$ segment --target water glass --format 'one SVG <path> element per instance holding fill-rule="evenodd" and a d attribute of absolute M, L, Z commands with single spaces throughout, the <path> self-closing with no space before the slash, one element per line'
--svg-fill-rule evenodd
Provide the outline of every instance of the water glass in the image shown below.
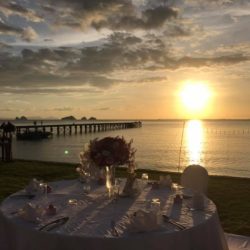
<path fill-rule="evenodd" d="M 150 210 L 156 213 L 159 213 L 161 210 L 161 202 L 159 198 L 153 198 L 151 201 L 150 206 Z"/>
<path fill-rule="evenodd" d="M 120 187 L 120 185 L 118 181 L 116 181 L 114 186 L 112 188 L 112 194 L 113 192 L 112 196 L 113 195 L 115 199 L 119 197 Z"/>
<path fill-rule="evenodd" d="M 177 194 L 179 194 L 180 189 L 180 185 L 177 183 L 173 183 L 172 186 L 172 190 Z"/>
<path fill-rule="evenodd" d="M 85 193 L 89 193 L 91 189 L 90 183 L 89 182 L 85 182 L 84 184 L 83 182 L 83 192 Z"/>
<path fill-rule="evenodd" d="M 141 179 L 142 179 L 144 186 L 147 184 L 149 177 L 147 173 L 142 173 Z"/>
<path fill-rule="evenodd" d="M 44 197 L 47 198 L 47 195 L 48 191 L 47 193 L 48 189 L 47 191 L 48 187 L 48 184 L 44 182 L 41 181 L 39 184 L 39 188 L 41 193 L 44 194 Z"/>
<path fill-rule="evenodd" d="M 68 202 L 69 205 L 77 205 L 78 203 L 77 199 L 69 199 Z"/>

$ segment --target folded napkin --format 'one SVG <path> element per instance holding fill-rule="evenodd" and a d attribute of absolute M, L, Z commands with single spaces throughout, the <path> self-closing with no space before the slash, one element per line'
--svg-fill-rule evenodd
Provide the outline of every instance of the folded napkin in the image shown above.
<path fill-rule="evenodd" d="M 40 219 L 44 212 L 44 209 L 40 206 L 29 203 L 28 203 L 21 209 L 20 214 L 22 218 L 28 221 L 37 223 L 40 222 Z"/>
<path fill-rule="evenodd" d="M 36 179 L 35 178 L 31 180 L 28 185 L 25 189 L 26 193 L 29 194 L 33 194 L 40 190 L 40 182 Z"/>
<path fill-rule="evenodd" d="M 128 227 L 130 233 L 131 232 L 137 233 L 140 232 L 148 232 L 160 229 L 161 227 L 161 223 L 159 219 L 159 214 L 153 211 L 138 210 L 130 219 L 130 223 Z"/>
<path fill-rule="evenodd" d="M 172 184 L 172 180 L 170 175 L 165 176 L 161 175 L 160 174 L 159 182 L 159 186 L 162 187 L 166 187 L 171 188 Z"/>

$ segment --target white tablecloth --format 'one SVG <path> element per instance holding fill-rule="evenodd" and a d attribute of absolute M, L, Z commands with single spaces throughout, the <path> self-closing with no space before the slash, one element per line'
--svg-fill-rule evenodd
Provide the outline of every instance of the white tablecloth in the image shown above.
<path fill-rule="evenodd" d="M 92 185 L 92 189 L 90 193 L 86 195 L 83 191 L 83 185 L 77 180 L 70 180 L 51 183 L 53 191 L 47 197 L 40 195 L 31 200 L 13 195 L 4 200 L 1 206 L 0 219 L 0 249 L 3 250 L 53 250 L 58 249 L 62 250 L 66 249 L 83 250 L 83 249 L 94 250 L 105 249 L 110 250 L 114 249 L 125 250 L 131 249 L 154 250 L 228 250 L 226 242 L 218 217 L 216 207 L 212 201 L 207 198 L 205 210 L 191 211 L 190 209 L 191 199 L 184 199 L 182 204 L 173 204 L 174 192 L 166 188 L 158 189 L 153 189 L 149 186 L 143 189 L 140 195 L 135 198 L 119 198 L 117 202 L 111 202 L 106 195 L 104 186 Z M 163 222 L 162 226 L 157 230 L 152 232 L 136 233 L 131 233 L 128 229 L 130 221 L 130 216 L 139 209 L 146 209 L 149 203 L 152 198 L 160 198 L 162 213 L 167 215 L 186 226 L 186 229 L 181 231 L 175 226 L 169 223 Z M 12 214 L 28 202 L 45 206 L 50 203 L 57 207 L 57 215 L 50 217 L 46 215 L 43 218 L 42 224 L 62 216 L 69 216 L 69 221 L 65 224 L 49 232 L 37 231 L 42 225 L 26 221 L 17 214 Z M 112 219 L 115 223 L 115 226 L 119 233 L 119 237 L 112 236 L 111 223 Z M 68 199 L 77 199 L 77 205 L 68 205 Z M 25 191 L 21 191 L 17 194 L 21 194 Z"/>

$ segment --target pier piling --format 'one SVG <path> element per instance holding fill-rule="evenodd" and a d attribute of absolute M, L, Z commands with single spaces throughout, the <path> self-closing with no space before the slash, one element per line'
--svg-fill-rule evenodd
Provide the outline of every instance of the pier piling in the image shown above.
<path fill-rule="evenodd" d="M 16 128 L 16 133 L 22 133 L 32 131 L 44 131 L 42 132 L 48 131 L 52 132 L 55 131 L 58 136 L 62 134 L 65 135 L 72 135 L 72 131 L 76 134 L 80 133 L 81 134 L 82 134 L 84 129 L 84 133 L 101 132 L 107 131 L 110 130 L 127 129 L 132 128 L 138 128 L 142 126 L 142 123 L 139 121 L 135 121 L 133 122 L 105 122 L 85 123 L 81 123 L 75 124 L 77 123 L 69 124 L 51 124 L 45 125 L 45 124 L 37 126 L 36 124 L 34 125 L 17 125 Z"/>

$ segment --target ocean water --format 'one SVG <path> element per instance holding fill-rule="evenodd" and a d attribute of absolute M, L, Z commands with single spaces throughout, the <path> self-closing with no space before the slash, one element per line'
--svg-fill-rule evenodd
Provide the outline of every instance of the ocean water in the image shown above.
<path fill-rule="evenodd" d="M 123 136 L 127 140 L 133 139 L 133 146 L 136 150 L 136 162 L 137 168 L 153 169 L 157 170 L 182 171 L 188 164 L 201 164 L 208 170 L 209 174 L 246 177 L 250 177 L 250 121 L 205 121 L 194 120 L 186 122 L 176 121 L 144 121 L 142 127 L 140 128 L 83 134 L 59 136 L 54 135 L 52 139 L 47 139 L 40 141 L 16 141 L 14 138 L 13 147 L 14 158 L 48 161 L 66 162 L 79 163 L 79 154 L 84 148 L 84 144 L 97 137 L 102 138 L 106 136 Z M 43 124 L 56 123 L 50 121 L 44 122 Z"/>

